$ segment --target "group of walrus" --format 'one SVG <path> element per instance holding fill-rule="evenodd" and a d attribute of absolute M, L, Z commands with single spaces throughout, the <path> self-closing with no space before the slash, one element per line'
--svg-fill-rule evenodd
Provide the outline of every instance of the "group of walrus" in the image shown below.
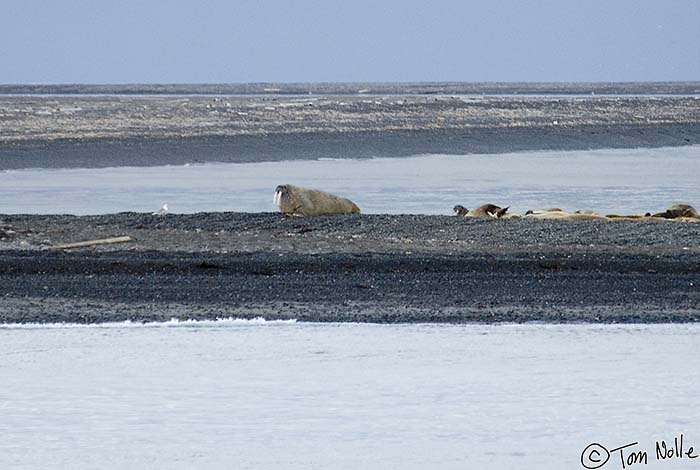
<path fill-rule="evenodd" d="M 675 204 L 663 212 L 653 213 L 648 212 L 643 215 L 624 215 L 612 214 L 604 215 L 591 211 L 584 211 L 566 212 L 559 208 L 551 208 L 536 210 L 529 210 L 522 215 L 508 213 L 509 207 L 503 207 L 492 204 L 486 204 L 470 210 L 461 205 L 454 206 L 453 210 L 457 216 L 468 218 L 495 219 L 529 218 L 542 219 L 571 220 L 659 220 L 700 221 L 700 216 L 693 206 L 686 204 Z M 360 213 L 360 208 L 351 200 L 322 191 L 287 184 L 277 186 L 274 193 L 273 202 L 279 206 L 281 212 L 286 215 L 301 216 L 312 216 L 338 214 L 349 214 Z"/>
<path fill-rule="evenodd" d="M 524 215 L 514 214 L 507 214 L 509 207 L 502 208 L 493 204 L 485 204 L 471 211 L 458 204 L 453 209 L 456 215 L 464 217 L 483 218 L 527 218 L 569 220 L 668 220 L 691 221 L 700 221 L 700 216 L 693 206 L 686 204 L 676 204 L 670 207 L 663 212 L 653 213 L 648 212 L 643 215 L 631 215 L 609 214 L 603 215 L 593 211 L 583 211 L 567 212 L 559 208 L 552 208 L 537 210 L 527 210 Z"/>

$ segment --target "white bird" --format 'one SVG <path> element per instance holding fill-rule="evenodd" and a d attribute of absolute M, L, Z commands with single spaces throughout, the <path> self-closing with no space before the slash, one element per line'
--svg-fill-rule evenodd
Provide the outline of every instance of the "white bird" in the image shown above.
<path fill-rule="evenodd" d="M 169 211 L 168 206 L 165 202 L 160 209 L 156 212 L 153 212 L 152 215 L 156 215 L 161 216 L 166 215 L 168 212 Z"/>

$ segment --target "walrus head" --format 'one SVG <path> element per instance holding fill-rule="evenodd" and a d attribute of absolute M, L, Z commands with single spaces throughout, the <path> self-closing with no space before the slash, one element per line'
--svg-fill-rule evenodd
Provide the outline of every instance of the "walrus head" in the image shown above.
<path fill-rule="evenodd" d="M 453 209 L 456 215 L 460 216 L 464 216 L 469 212 L 468 209 L 467 209 L 461 205 L 455 205 Z"/>
<path fill-rule="evenodd" d="M 498 218 L 502 218 L 507 212 L 509 208 L 509 206 L 506 207 L 501 209 L 496 212 L 496 214 L 492 214 L 491 213 L 492 217 Z"/>
<path fill-rule="evenodd" d="M 289 192 L 289 188 L 288 185 L 278 185 L 275 190 L 275 192 L 273 198 L 273 203 L 277 205 L 279 205 L 282 198 L 288 196 Z"/>

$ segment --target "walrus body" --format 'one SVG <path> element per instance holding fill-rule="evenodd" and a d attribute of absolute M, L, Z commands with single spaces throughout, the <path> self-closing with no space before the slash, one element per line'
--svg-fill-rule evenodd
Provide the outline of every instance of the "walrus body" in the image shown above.
<path fill-rule="evenodd" d="M 601 215 L 590 211 L 582 212 L 576 212 L 572 213 L 559 210 L 554 210 L 552 211 L 527 211 L 530 212 L 524 216 L 527 218 L 531 218 L 551 220 L 608 220 L 607 217 Z"/>
<path fill-rule="evenodd" d="M 696 210 L 693 206 L 686 204 L 676 204 L 667 209 L 665 212 L 657 213 L 650 216 L 653 217 L 669 219 L 690 218 L 700 218 Z"/>
<path fill-rule="evenodd" d="M 649 219 L 652 215 L 648 213 L 644 215 L 632 214 L 634 215 L 614 214 L 606 214 L 606 218 L 613 220 L 642 220 Z"/>
<path fill-rule="evenodd" d="M 309 216 L 313 216 L 333 214 L 346 214 L 359 213 L 360 209 L 355 203 L 346 198 L 339 197 L 329 193 L 317 190 L 309 189 L 287 184 L 278 186 L 277 187 L 272 201 L 278 205 L 282 213 L 290 215 Z"/>
<path fill-rule="evenodd" d="M 460 205 L 455 206 L 453 210 L 458 216 L 480 218 L 502 218 L 506 213 L 509 207 L 502 208 L 499 206 L 492 204 L 485 204 L 471 211 Z"/>
<path fill-rule="evenodd" d="M 525 216 L 533 214 L 541 214 L 551 212 L 563 212 L 562 209 L 555 207 L 551 208 L 548 208 L 536 210 L 528 210 L 525 212 Z"/>
<path fill-rule="evenodd" d="M 693 206 L 685 204 L 677 204 L 668 208 L 666 211 L 653 214 L 648 212 L 643 215 L 624 215 L 610 214 L 605 217 L 615 220 L 633 220 L 660 221 L 671 220 L 685 222 L 700 222 L 700 216 Z"/>

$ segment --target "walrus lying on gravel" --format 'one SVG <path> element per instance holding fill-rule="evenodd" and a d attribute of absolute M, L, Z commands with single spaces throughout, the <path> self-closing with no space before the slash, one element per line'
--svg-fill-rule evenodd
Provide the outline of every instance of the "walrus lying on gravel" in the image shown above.
<path fill-rule="evenodd" d="M 651 217 L 655 217 L 669 219 L 688 218 L 692 218 L 699 219 L 700 217 L 694 207 L 690 205 L 686 204 L 677 204 L 670 207 L 664 212 L 658 213 L 651 215 Z"/>
<path fill-rule="evenodd" d="M 623 215 L 611 214 L 605 216 L 614 220 L 665 220 L 688 221 L 700 221 L 700 216 L 693 206 L 685 204 L 677 204 L 668 208 L 666 211 L 653 214 L 648 212 L 643 215 Z"/>
<path fill-rule="evenodd" d="M 550 212 L 563 212 L 562 209 L 558 208 L 554 207 L 556 208 L 550 208 L 535 210 L 527 210 L 524 215 L 536 214 L 540 214 Z"/>
<path fill-rule="evenodd" d="M 591 211 L 577 211 L 572 213 L 563 211 L 560 209 L 556 209 L 552 210 L 545 210 L 527 211 L 525 217 L 526 218 L 531 218 L 553 220 L 608 220 L 607 217 Z"/>
<path fill-rule="evenodd" d="M 326 192 L 286 184 L 277 186 L 273 199 L 273 202 L 278 205 L 282 213 L 290 215 L 313 216 L 332 214 L 346 214 L 359 213 L 360 209 L 356 204 L 348 199 L 336 196 Z"/>
<path fill-rule="evenodd" d="M 502 208 L 493 204 L 485 204 L 471 211 L 460 205 L 454 206 L 453 211 L 459 216 L 465 217 L 486 218 L 502 218 L 506 213 L 509 207 Z"/>

